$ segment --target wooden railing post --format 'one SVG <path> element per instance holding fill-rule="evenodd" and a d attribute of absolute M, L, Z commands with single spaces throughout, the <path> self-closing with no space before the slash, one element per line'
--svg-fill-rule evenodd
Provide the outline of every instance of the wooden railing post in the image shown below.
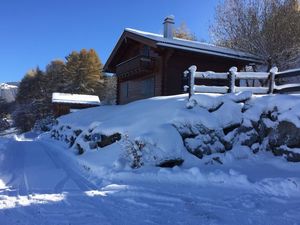
<path fill-rule="evenodd" d="M 194 95 L 194 90 L 195 78 L 195 74 L 197 69 L 198 68 L 194 65 L 190 67 L 189 70 L 189 98 Z"/>
<path fill-rule="evenodd" d="M 269 92 L 267 93 L 272 94 L 274 92 L 275 82 L 275 75 L 277 74 L 278 70 L 278 68 L 276 67 L 272 67 L 274 68 L 271 68 L 269 76 Z"/>
<path fill-rule="evenodd" d="M 184 70 L 183 77 L 183 82 L 181 83 L 185 84 L 183 86 L 183 92 L 185 93 L 189 90 L 189 86 L 188 86 L 190 82 L 189 81 L 189 72 L 187 69 L 185 72 Z"/>
<path fill-rule="evenodd" d="M 235 91 L 235 82 L 236 74 L 238 70 L 237 67 L 231 67 L 229 71 L 229 91 L 230 93 L 234 93 Z"/>

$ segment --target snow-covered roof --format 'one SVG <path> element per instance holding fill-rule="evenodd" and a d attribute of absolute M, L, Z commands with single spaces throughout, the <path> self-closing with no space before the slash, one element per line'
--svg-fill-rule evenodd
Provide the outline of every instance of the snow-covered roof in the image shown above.
<path fill-rule="evenodd" d="M 15 101 L 16 96 L 18 91 L 18 87 L 13 85 L 10 85 L 5 83 L 1 83 L 0 86 L 0 98 L 4 99 L 7 102 L 11 102 Z"/>
<path fill-rule="evenodd" d="M 10 85 L 5 83 L 1 83 L 0 85 L 0 89 L 17 89 L 18 87 L 14 85 Z"/>
<path fill-rule="evenodd" d="M 100 100 L 98 96 L 92 95 L 73 94 L 67 93 L 53 93 L 52 96 L 52 103 L 60 103 L 79 104 L 83 104 L 96 105 L 100 105 Z"/>
<path fill-rule="evenodd" d="M 168 38 L 164 38 L 163 35 L 147 32 L 129 28 L 126 28 L 125 31 L 150 39 L 156 42 L 156 45 L 159 46 L 179 49 L 183 50 L 190 51 L 219 56 L 230 58 L 233 58 L 247 60 L 254 62 L 262 63 L 262 59 L 252 54 L 232 49 L 218 46 L 212 44 L 201 42 L 188 40 L 174 37 L 173 39 Z"/>

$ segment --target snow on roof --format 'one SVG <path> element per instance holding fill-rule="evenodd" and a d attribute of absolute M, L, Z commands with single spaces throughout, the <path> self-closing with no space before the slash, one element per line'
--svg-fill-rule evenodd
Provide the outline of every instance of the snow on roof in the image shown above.
<path fill-rule="evenodd" d="M 16 89 L 19 87 L 12 85 L 10 85 L 5 83 L 1 83 L 0 85 L 0 89 Z"/>
<path fill-rule="evenodd" d="M 158 46 L 162 46 L 167 47 L 180 49 L 190 51 L 198 52 L 206 54 L 215 55 L 232 58 L 248 60 L 250 61 L 262 63 L 262 59 L 252 54 L 232 49 L 218 46 L 211 44 L 202 42 L 187 40 L 179 38 L 174 37 L 173 39 L 165 38 L 164 39 L 163 35 L 147 32 L 129 28 L 126 28 L 125 31 L 139 35 L 152 40 L 156 41 Z"/>
<path fill-rule="evenodd" d="M 92 95 L 73 94 L 67 93 L 53 93 L 52 96 L 52 103 L 62 103 L 81 104 L 85 104 L 96 105 L 100 105 L 100 101 L 98 96 Z"/>

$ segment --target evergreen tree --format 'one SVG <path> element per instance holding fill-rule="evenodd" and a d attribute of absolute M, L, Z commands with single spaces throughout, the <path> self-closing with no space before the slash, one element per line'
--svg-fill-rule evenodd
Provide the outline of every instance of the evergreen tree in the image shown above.
<path fill-rule="evenodd" d="M 74 51 L 66 57 L 66 65 L 65 72 L 66 76 L 70 81 L 68 87 L 68 91 L 72 93 L 83 94 L 97 94 L 98 90 L 101 89 L 101 85 L 103 84 L 102 64 L 96 52 L 92 49 L 88 51 L 85 49 L 83 49 L 78 53 Z"/>
<path fill-rule="evenodd" d="M 79 53 L 74 51 L 66 57 L 66 63 L 60 60 L 55 60 L 49 63 L 46 68 L 46 73 L 37 68 L 26 73 L 20 84 L 18 93 L 16 99 L 17 104 L 16 109 L 13 115 L 15 121 L 15 125 L 23 131 L 27 131 L 32 128 L 36 121 L 39 121 L 49 116 L 52 114 L 51 99 L 53 92 L 61 92 L 81 94 L 92 94 L 100 96 L 105 96 L 104 91 L 105 93 L 104 83 L 111 86 L 112 82 L 104 82 L 102 68 L 102 64 L 95 50 L 91 49 L 89 51 L 82 49 Z"/>
<path fill-rule="evenodd" d="M 13 116 L 15 123 L 16 127 L 17 127 L 22 131 L 29 131 L 34 125 L 35 121 L 47 117 L 51 112 L 51 108 L 50 101 L 47 95 L 47 85 L 48 83 L 47 78 L 42 71 L 38 68 L 34 69 L 36 70 L 31 70 L 25 75 L 20 84 L 18 93 L 16 99 L 17 104 L 15 112 L 14 111 Z"/>
<path fill-rule="evenodd" d="M 77 87 L 79 86 L 78 75 L 79 77 L 80 66 L 80 62 L 79 53 L 75 51 L 74 51 L 67 56 L 66 57 L 66 64 L 64 73 L 66 81 L 65 84 L 65 92 L 72 93 L 76 93 L 77 91 Z"/>
<path fill-rule="evenodd" d="M 4 99 L 0 97 L 0 118 L 4 118 L 8 112 L 8 104 L 5 99 Z"/>
<path fill-rule="evenodd" d="M 32 99 L 33 95 L 33 93 L 30 89 L 34 88 L 32 84 L 36 78 L 37 70 L 33 69 L 29 71 L 28 71 L 20 82 L 18 92 L 16 98 L 16 102 L 19 103 L 23 103 L 27 101 L 28 99 Z"/>
<path fill-rule="evenodd" d="M 91 92 L 97 94 L 97 90 L 98 90 L 103 87 L 104 80 L 103 77 L 103 66 L 95 50 L 91 49 L 88 52 L 87 56 L 88 56 L 87 60 L 88 60 L 86 81 L 86 85 L 93 90 Z"/>
<path fill-rule="evenodd" d="M 54 92 L 63 92 L 66 86 L 67 82 L 64 72 L 65 72 L 65 65 L 64 61 L 60 60 L 52 60 L 46 67 L 46 72 L 45 72 L 47 83 L 47 92 L 51 94 Z"/>

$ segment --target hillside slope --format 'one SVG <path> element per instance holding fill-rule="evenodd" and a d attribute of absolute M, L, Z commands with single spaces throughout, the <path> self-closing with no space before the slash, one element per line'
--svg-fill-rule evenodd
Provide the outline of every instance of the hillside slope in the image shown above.
<path fill-rule="evenodd" d="M 290 161 L 300 161 L 300 108 L 300 97 L 295 95 L 253 96 L 247 92 L 234 95 L 197 95 L 188 101 L 185 95 L 151 98 L 120 106 L 104 106 L 80 111 L 76 113 L 64 116 L 58 119 L 58 124 L 52 131 L 52 137 L 66 142 L 76 152 L 87 154 L 92 151 L 110 148 L 116 144 L 109 146 L 106 142 L 111 138 L 121 139 L 120 143 L 124 152 L 129 155 L 128 161 L 145 165 L 158 165 L 166 160 L 182 159 L 191 153 L 198 158 L 226 152 L 240 146 L 247 147 L 249 152 L 271 151 L 276 155 L 283 155 Z M 142 165 L 134 165 L 138 167 Z"/>
<path fill-rule="evenodd" d="M 287 161 L 287 154 L 275 158 L 270 148 L 283 143 L 274 142 L 273 135 L 282 135 L 278 140 L 283 140 L 288 143 L 298 136 L 299 118 L 299 96 L 271 96 L 253 97 L 248 92 L 235 95 L 197 95 L 188 102 L 185 96 L 160 97 L 136 102 L 122 106 L 108 106 L 86 109 L 61 117 L 57 125 L 51 132 L 37 136 L 32 133 L 19 136 L 9 136 L 0 138 L 0 220 L 2 224 L 47 225 L 83 224 L 126 225 L 174 224 L 187 225 L 212 224 L 217 225 L 262 224 L 283 225 L 298 224 L 300 220 L 300 164 Z M 282 133 L 274 132 L 283 122 L 289 126 L 296 135 L 285 139 Z M 184 160 L 182 164 L 171 168 L 159 168 L 161 161 L 179 158 Z M 285 145 L 284 149 L 288 148 L 296 152 L 299 150 L 296 145 Z M 133 168 L 133 162 L 139 162 L 138 166 Z M 260 132 L 260 140 L 254 133 Z M 79 156 L 79 145 L 83 150 Z M 114 135 L 114 139 L 106 140 Z"/>

